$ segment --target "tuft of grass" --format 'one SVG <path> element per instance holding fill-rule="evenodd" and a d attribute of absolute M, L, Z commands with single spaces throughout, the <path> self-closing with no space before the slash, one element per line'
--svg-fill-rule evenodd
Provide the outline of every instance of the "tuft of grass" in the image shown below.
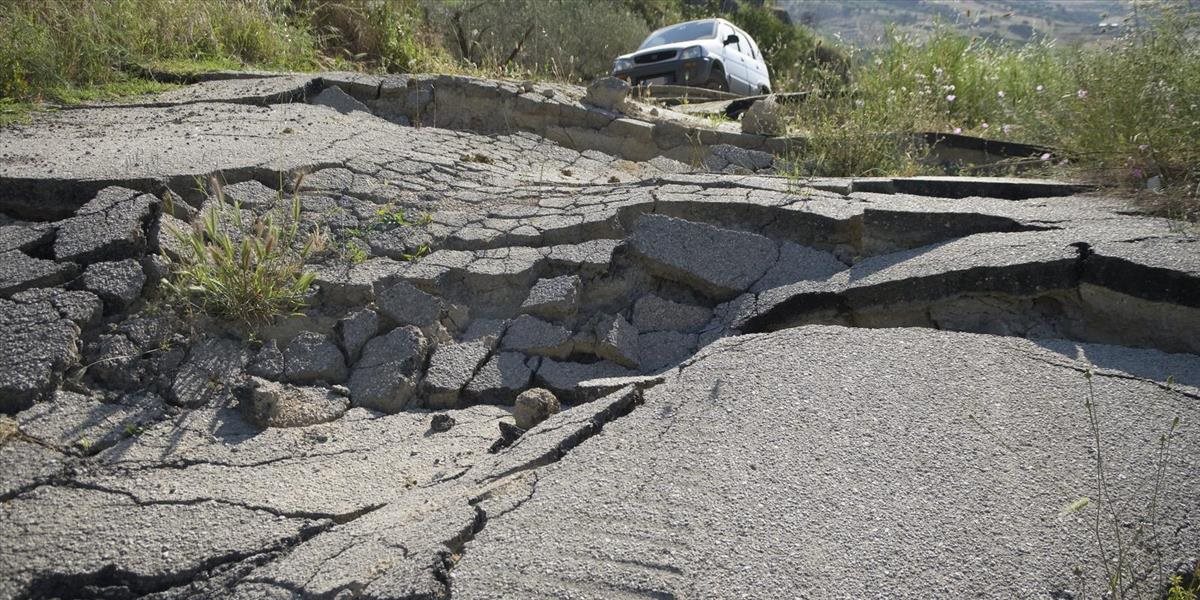
<path fill-rule="evenodd" d="M 315 275 L 304 269 L 305 259 L 324 245 L 322 231 L 313 231 L 302 242 L 300 234 L 300 200 L 298 194 L 293 196 L 288 213 L 279 220 L 273 212 L 257 218 L 253 224 L 244 223 L 240 206 L 236 202 L 227 204 L 220 186 L 214 182 L 211 187 L 217 202 L 190 230 L 175 233 L 187 251 L 175 261 L 172 278 L 166 282 L 168 290 L 192 306 L 220 318 L 253 326 L 270 321 L 275 316 L 291 313 L 304 306 Z"/>
<path fill-rule="evenodd" d="M 402 254 L 402 258 L 404 261 L 411 262 L 415 261 L 431 253 L 431 247 L 427 244 L 423 244 L 410 253 L 406 253 Z"/>
<path fill-rule="evenodd" d="M 0 127 L 6 126 L 12 124 L 20 124 L 29 122 L 34 107 L 33 103 L 17 101 L 10 98 L 0 98 Z"/>
<path fill-rule="evenodd" d="M 792 165 L 796 176 L 882 176 L 919 174 L 929 170 L 920 162 L 928 153 L 928 147 L 908 133 L 917 129 L 919 121 L 915 113 L 885 102 L 866 102 L 849 95 L 836 95 L 808 101 L 795 108 L 794 129 L 805 138 L 802 150 L 790 157 L 787 163 Z"/>
<path fill-rule="evenodd" d="M 433 222 L 433 215 L 429 212 L 422 212 L 414 217 L 401 208 L 390 204 L 378 208 L 375 213 L 362 228 L 347 228 L 340 231 L 336 254 L 352 264 L 359 264 L 371 257 L 365 246 L 367 243 L 362 239 L 373 231 L 388 231 L 401 227 L 425 227 Z M 414 261 L 430 253 L 433 249 L 427 244 L 423 244 L 411 252 L 402 254 L 401 258 L 406 261 Z"/>
<path fill-rule="evenodd" d="M 474 162 L 482 164 L 493 164 L 494 161 L 487 155 L 480 153 L 468 153 L 461 156 L 460 160 L 464 162 Z"/>
<path fill-rule="evenodd" d="M 189 58 L 158 58 L 146 60 L 136 65 L 143 71 L 153 74 L 167 74 L 182 79 L 187 79 L 201 74 L 222 71 L 243 69 L 246 65 L 241 62 L 230 57 L 215 57 Z"/>
<path fill-rule="evenodd" d="M 19 426 L 15 420 L 5 415 L 0 415 L 0 445 L 7 442 L 10 439 L 16 438 L 20 433 Z"/>
<path fill-rule="evenodd" d="M 369 257 L 368 251 L 364 249 L 359 241 L 351 238 L 343 243 L 340 253 L 345 260 L 354 265 L 360 264 L 366 261 Z"/>
<path fill-rule="evenodd" d="M 372 229 L 390 229 L 394 227 L 401 226 L 407 227 L 412 225 L 405 212 L 402 208 L 391 206 L 386 206 L 378 208 L 370 224 Z"/>

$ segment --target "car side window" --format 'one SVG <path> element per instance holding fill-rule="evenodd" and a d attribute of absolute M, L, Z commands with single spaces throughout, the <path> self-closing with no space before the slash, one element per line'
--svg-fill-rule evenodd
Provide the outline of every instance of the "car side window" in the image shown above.
<path fill-rule="evenodd" d="M 743 42 L 740 48 L 743 53 L 749 57 L 756 58 L 756 54 L 753 47 L 754 44 L 752 39 L 744 32 L 739 30 L 737 33 Z"/>
<path fill-rule="evenodd" d="M 736 32 L 727 25 L 721 24 L 719 28 L 719 38 L 724 44 L 724 40 L 728 38 L 729 35 L 736 35 Z M 739 42 L 732 45 L 740 52 L 742 52 L 740 40 L 742 36 L 739 36 Z"/>

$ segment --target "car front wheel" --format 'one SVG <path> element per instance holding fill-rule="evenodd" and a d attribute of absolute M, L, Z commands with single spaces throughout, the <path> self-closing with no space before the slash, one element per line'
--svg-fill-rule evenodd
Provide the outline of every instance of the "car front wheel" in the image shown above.
<path fill-rule="evenodd" d="M 714 65 L 711 70 L 709 77 L 703 87 L 710 89 L 728 92 L 729 86 L 728 81 L 724 69 L 719 65 Z"/>

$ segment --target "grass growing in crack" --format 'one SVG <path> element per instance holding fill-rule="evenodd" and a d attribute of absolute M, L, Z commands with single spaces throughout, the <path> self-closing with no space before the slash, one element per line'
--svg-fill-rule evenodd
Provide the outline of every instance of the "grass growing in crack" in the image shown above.
<path fill-rule="evenodd" d="M 363 239 L 372 231 L 389 231 L 399 227 L 424 227 L 434 222 L 432 213 L 422 212 L 414 218 L 402 208 L 390 204 L 379 208 L 363 227 L 342 229 L 339 235 L 340 241 L 337 246 L 337 254 L 351 264 L 360 264 L 370 258 L 370 251 L 364 246 L 368 243 Z M 428 244 L 422 244 L 412 251 L 401 255 L 402 260 L 411 262 L 429 254 L 432 250 Z"/>
<path fill-rule="evenodd" d="M 402 254 L 402 259 L 406 261 L 411 262 L 427 255 L 432 251 L 428 244 L 422 244 L 412 252 Z"/>
<path fill-rule="evenodd" d="M 460 159 L 463 162 L 472 162 L 484 164 L 493 164 L 494 161 L 487 155 L 480 153 L 469 153 L 461 156 Z"/>
<path fill-rule="evenodd" d="M 8 416 L 0 415 L 0 444 L 2 444 L 13 438 L 17 437 L 19 433 L 19 428 L 17 422 Z"/>
<path fill-rule="evenodd" d="M 1200 595 L 1200 563 L 1197 563 L 1190 575 L 1190 581 L 1185 580 L 1183 576 L 1176 574 L 1172 575 L 1170 579 L 1170 587 L 1167 592 L 1167 600 L 1197 600 L 1198 595 Z"/>
<path fill-rule="evenodd" d="M 301 207 L 298 193 L 293 195 L 288 212 L 280 220 L 271 212 L 248 223 L 244 222 L 240 204 L 227 202 L 220 185 L 215 182 L 211 187 L 215 201 L 212 206 L 190 230 L 174 232 L 184 248 L 183 253 L 173 261 L 173 276 L 165 284 L 169 291 L 189 305 L 219 318 L 250 325 L 265 323 L 278 315 L 292 313 L 305 305 L 315 275 L 304 269 L 305 260 L 324 245 L 323 235 L 318 231 L 311 232 L 301 243 L 299 228 Z M 283 205 L 282 191 L 279 198 Z"/>
<path fill-rule="evenodd" d="M 415 219 L 411 219 L 403 209 L 389 205 L 378 209 L 370 224 L 370 229 L 382 229 L 384 230 L 399 226 L 423 226 L 432 222 L 432 215 L 429 213 L 423 213 Z"/>
<path fill-rule="evenodd" d="M 1156 451 L 1154 479 L 1146 517 L 1128 532 L 1110 489 L 1100 430 L 1099 415 L 1093 380 L 1094 373 L 1089 369 L 1083 372 L 1088 386 L 1085 404 L 1095 459 L 1095 499 L 1078 499 L 1066 512 L 1075 512 L 1091 505 L 1095 512 L 1092 527 L 1106 582 L 1106 597 L 1116 600 L 1157 599 L 1166 594 L 1170 600 L 1194 600 L 1200 581 L 1185 582 L 1179 575 L 1168 576 L 1170 566 L 1166 564 L 1158 538 L 1160 504 L 1168 490 L 1165 483 L 1172 443 L 1180 423 L 1180 416 L 1175 416 L 1164 432 L 1160 434 Z M 1105 542 L 1106 533 L 1111 536 L 1112 545 Z M 1173 383 L 1173 378 L 1167 378 L 1167 390 Z M 1193 568 L 1200 569 L 1200 562 Z"/>
<path fill-rule="evenodd" d="M 356 239 L 352 238 L 342 243 L 339 254 L 348 262 L 354 265 L 360 264 L 366 261 L 369 257 L 368 251 L 362 247 L 361 242 Z"/>

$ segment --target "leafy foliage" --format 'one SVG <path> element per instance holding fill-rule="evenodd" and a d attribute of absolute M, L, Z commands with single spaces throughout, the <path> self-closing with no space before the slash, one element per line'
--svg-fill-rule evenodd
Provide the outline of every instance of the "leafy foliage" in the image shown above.
<path fill-rule="evenodd" d="M 1190 582 L 1186 581 L 1181 575 L 1172 575 L 1170 579 L 1170 586 L 1167 593 L 1167 600 L 1196 600 L 1199 592 L 1200 594 L 1200 563 L 1197 563 L 1190 577 Z"/>

